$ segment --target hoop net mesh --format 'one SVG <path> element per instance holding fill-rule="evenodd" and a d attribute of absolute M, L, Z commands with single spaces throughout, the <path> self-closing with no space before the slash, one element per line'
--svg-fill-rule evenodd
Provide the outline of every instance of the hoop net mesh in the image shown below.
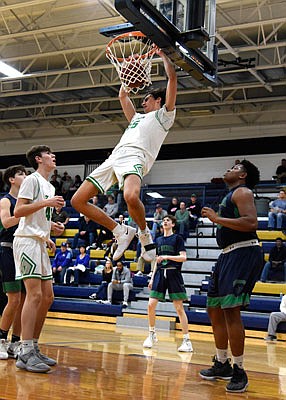
<path fill-rule="evenodd" d="M 152 83 L 151 78 L 151 67 L 153 55 L 155 54 L 156 48 L 152 41 L 140 32 L 130 32 L 118 36 L 109 42 L 106 49 L 106 56 L 115 67 L 124 89 L 127 92 L 131 92 L 136 93 Z"/>

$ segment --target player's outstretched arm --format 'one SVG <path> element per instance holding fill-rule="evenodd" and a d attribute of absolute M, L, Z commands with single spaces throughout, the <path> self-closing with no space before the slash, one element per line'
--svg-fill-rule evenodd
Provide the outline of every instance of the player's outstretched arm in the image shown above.
<path fill-rule="evenodd" d="M 168 111 L 170 111 L 174 110 L 176 101 L 177 89 L 177 77 L 175 69 L 173 64 L 163 51 L 159 48 L 156 52 L 162 59 L 167 77 L 168 79 L 166 91 L 166 99 L 165 104 Z"/>
<path fill-rule="evenodd" d="M 124 112 L 125 116 L 129 123 L 131 121 L 136 112 L 134 105 L 130 98 L 128 93 L 125 91 L 123 86 L 121 86 L 119 93 L 119 98 L 123 112 Z"/>

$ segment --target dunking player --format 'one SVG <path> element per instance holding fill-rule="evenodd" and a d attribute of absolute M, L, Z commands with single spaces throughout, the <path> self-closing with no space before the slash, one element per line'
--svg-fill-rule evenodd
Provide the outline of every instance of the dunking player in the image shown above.
<path fill-rule="evenodd" d="M 243 366 L 245 334 L 240 312 L 241 307 L 249 304 L 250 296 L 255 283 L 259 278 L 262 266 L 262 256 L 256 233 L 257 223 L 257 217 L 253 194 L 251 190 L 259 182 L 259 172 L 256 166 L 245 159 L 224 174 L 224 179 L 230 190 L 220 205 L 218 215 L 210 208 L 206 207 L 202 208 L 202 216 L 207 217 L 217 224 L 217 242 L 222 251 L 214 268 L 209 284 L 207 303 L 208 313 L 212 324 L 216 348 L 216 355 L 214 359 L 214 364 L 211 368 L 200 371 L 200 376 L 207 380 L 223 379 L 230 380 L 226 387 L 227 392 L 244 392 L 248 385 L 248 378 Z M 229 341 L 233 359 L 233 369 L 230 363 L 227 351 Z"/>
<path fill-rule="evenodd" d="M 20 348 L 21 320 L 21 313 L 23 301 L 25 296 L 23 283 L 15 280 L 15 267 L 13 253 L 13 247 L 14 233 L 18 225 L 19 219 L 14 217 L 14 210 L 19 190 L 22 183 L 26 176 L 26 171 L 23 165 L 15 165 L 6 169 L 4 173 L 4 181 L 10 188 L 9 193 L 2 198 L 0 203 L 1 207 L 0 216 L 1 214 L 0 243 L 0 267 L 2 274 L 2 280 L 3 290 L 6 294 L 8 298 L 8 302 L 2 314 L 0 329 L 0 359 L 6 359 L 10 357 L 16 358 L 17 353 Z M 8 333 L 11 326 L 13 326 L 12 331 L 11 343 L 8 342 Z"/>
<path fill-rule="evenodd" d="M 18 197 L 14 212 L 15 217 L 21 217 L 15 236 L 13 248 L 16 271 L 16 279 L 23 280 L 26 291 L 26 296 L 22 312 L 22 348 L 16 363 L 16 367 L 32 372 L 46 372 L 50 370 L 50 366 L 56 365 L 56 361 L 41 353 L 37 343 L 49 308 L 53 301 L 52 270 L 46 247 L 48 246 L 55 250 L 55 245 L 50 238 L 50 230 L 53 229 L 55 235 L 60 235 L 64 229 L 64 225 L 60 223 L 52 223 L 51 220 L 53 207 L 61 207 L 65 204 L 62 196 L 55 196 L 55 188 L 48 182 L 49 174 L 56 168 L 56 158 L 48 146 L 40 146 L 34 146 L 27 152 L 26 156 L 30 164 L 36 171 L 27 177 L 23 182 L 19 191 Z"/>
<path fill-rule="evenodd" d="M 145 222 L 145 210 L 140 198 L 141 179 L 150 171 L 164 140 L 174 122 L 177 85 L 176 71 L 170 61 L 163 51 L 158 50 L 157 54 L 162 58 L 168 80 L 167 84 L 166 93 L 153 91 L 146 95 L 142 103 L 144 114 L 137 113 L 128 93 L 121 87 L 119 97 L 122 108 L 129 125 L 117 145 L 108 159 L 90 174 L 72 198 L 72 206 L 91 219 L 112 231 L 117 241 L 118 247 L 113 256 L 113 260 L 118 260 L 122 255 L 135 235 L 136 229 L 129 226 L 118 224 L 104 213 L 101 209 L 89 203 L 89 199 L 101 192 L 106 192 L 117 180 L 124 193 L 124 198 L 127 204 L 129 214 L 139 227 L 139 239 L 142 245 L 142 255 L 145 260 L 150 262 L 156 255 L 155 249 L 150 232 Z"/>

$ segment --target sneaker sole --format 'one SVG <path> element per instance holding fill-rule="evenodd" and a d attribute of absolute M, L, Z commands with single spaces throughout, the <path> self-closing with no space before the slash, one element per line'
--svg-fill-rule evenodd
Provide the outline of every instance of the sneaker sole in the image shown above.
<path fill-rule="evenodd" d="M 4 360 L 8 359 L 8 354 L 0 354 L 0 360 Z"/>
<path fill-rule="evenodd" d="M 230 390 L 226 388 L 226 392 L 233 393 L 242 393 L 246 391 L 247 391 L 247 386 L 248 388 L 249 383 L 247 383 L 244 388 L 237 390 Z"/>
<path fill-rule="evenodd" d="M 203 379 L 211 381 L 220 379 L 223 380 L 231 380 L 232 376 L 226 377 L 217 376 L 209 377 L 205 376 L 200 373 L 199 372 L 199 376 Z"/>
<path fill-rule="evenodd" d="M 182 350 L 178 349 L 178 352 L 187 353 L 193 352 L 193 349 L 186 350 Z"/>

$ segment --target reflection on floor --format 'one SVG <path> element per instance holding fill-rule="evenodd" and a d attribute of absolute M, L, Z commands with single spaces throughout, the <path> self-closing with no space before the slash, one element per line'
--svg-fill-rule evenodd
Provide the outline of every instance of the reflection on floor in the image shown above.
<path fill-rule="evenodd" d="M 169 399 L 187 399 L 220 400 L 233 395 L 225 393 L 225 382 L 204 382 L 198 375 L 199 369 L 210 364 L 214 349 L 212 336 L 208 334 L 192 334 L 194 353 L 178 353 L 177 349 L 181 340 L 180 332 L 158 331 L 159 342 L 154 349 L 143 350 L 142 344 L 147 332 L 143 330 L 126 328 L 118 328 L 114 325 L 64 321 L 48 319 L 41 339 L 42 347 L 46 354 L 57 359 L 58 365 L 48 374 L 32 374 L 16 369 L 14 360 L 0 361 L 0 398 L 9 400 L 74 399 L 138 399 L 148 400 Z M 234 395 L 236 399 L 286 399 L 286 346 L 285 342 L 267 343 L 260 339 L 247 339 L 245 365 L 248 372 L 250 384 L 248 392 L 240 395 Z"/>

